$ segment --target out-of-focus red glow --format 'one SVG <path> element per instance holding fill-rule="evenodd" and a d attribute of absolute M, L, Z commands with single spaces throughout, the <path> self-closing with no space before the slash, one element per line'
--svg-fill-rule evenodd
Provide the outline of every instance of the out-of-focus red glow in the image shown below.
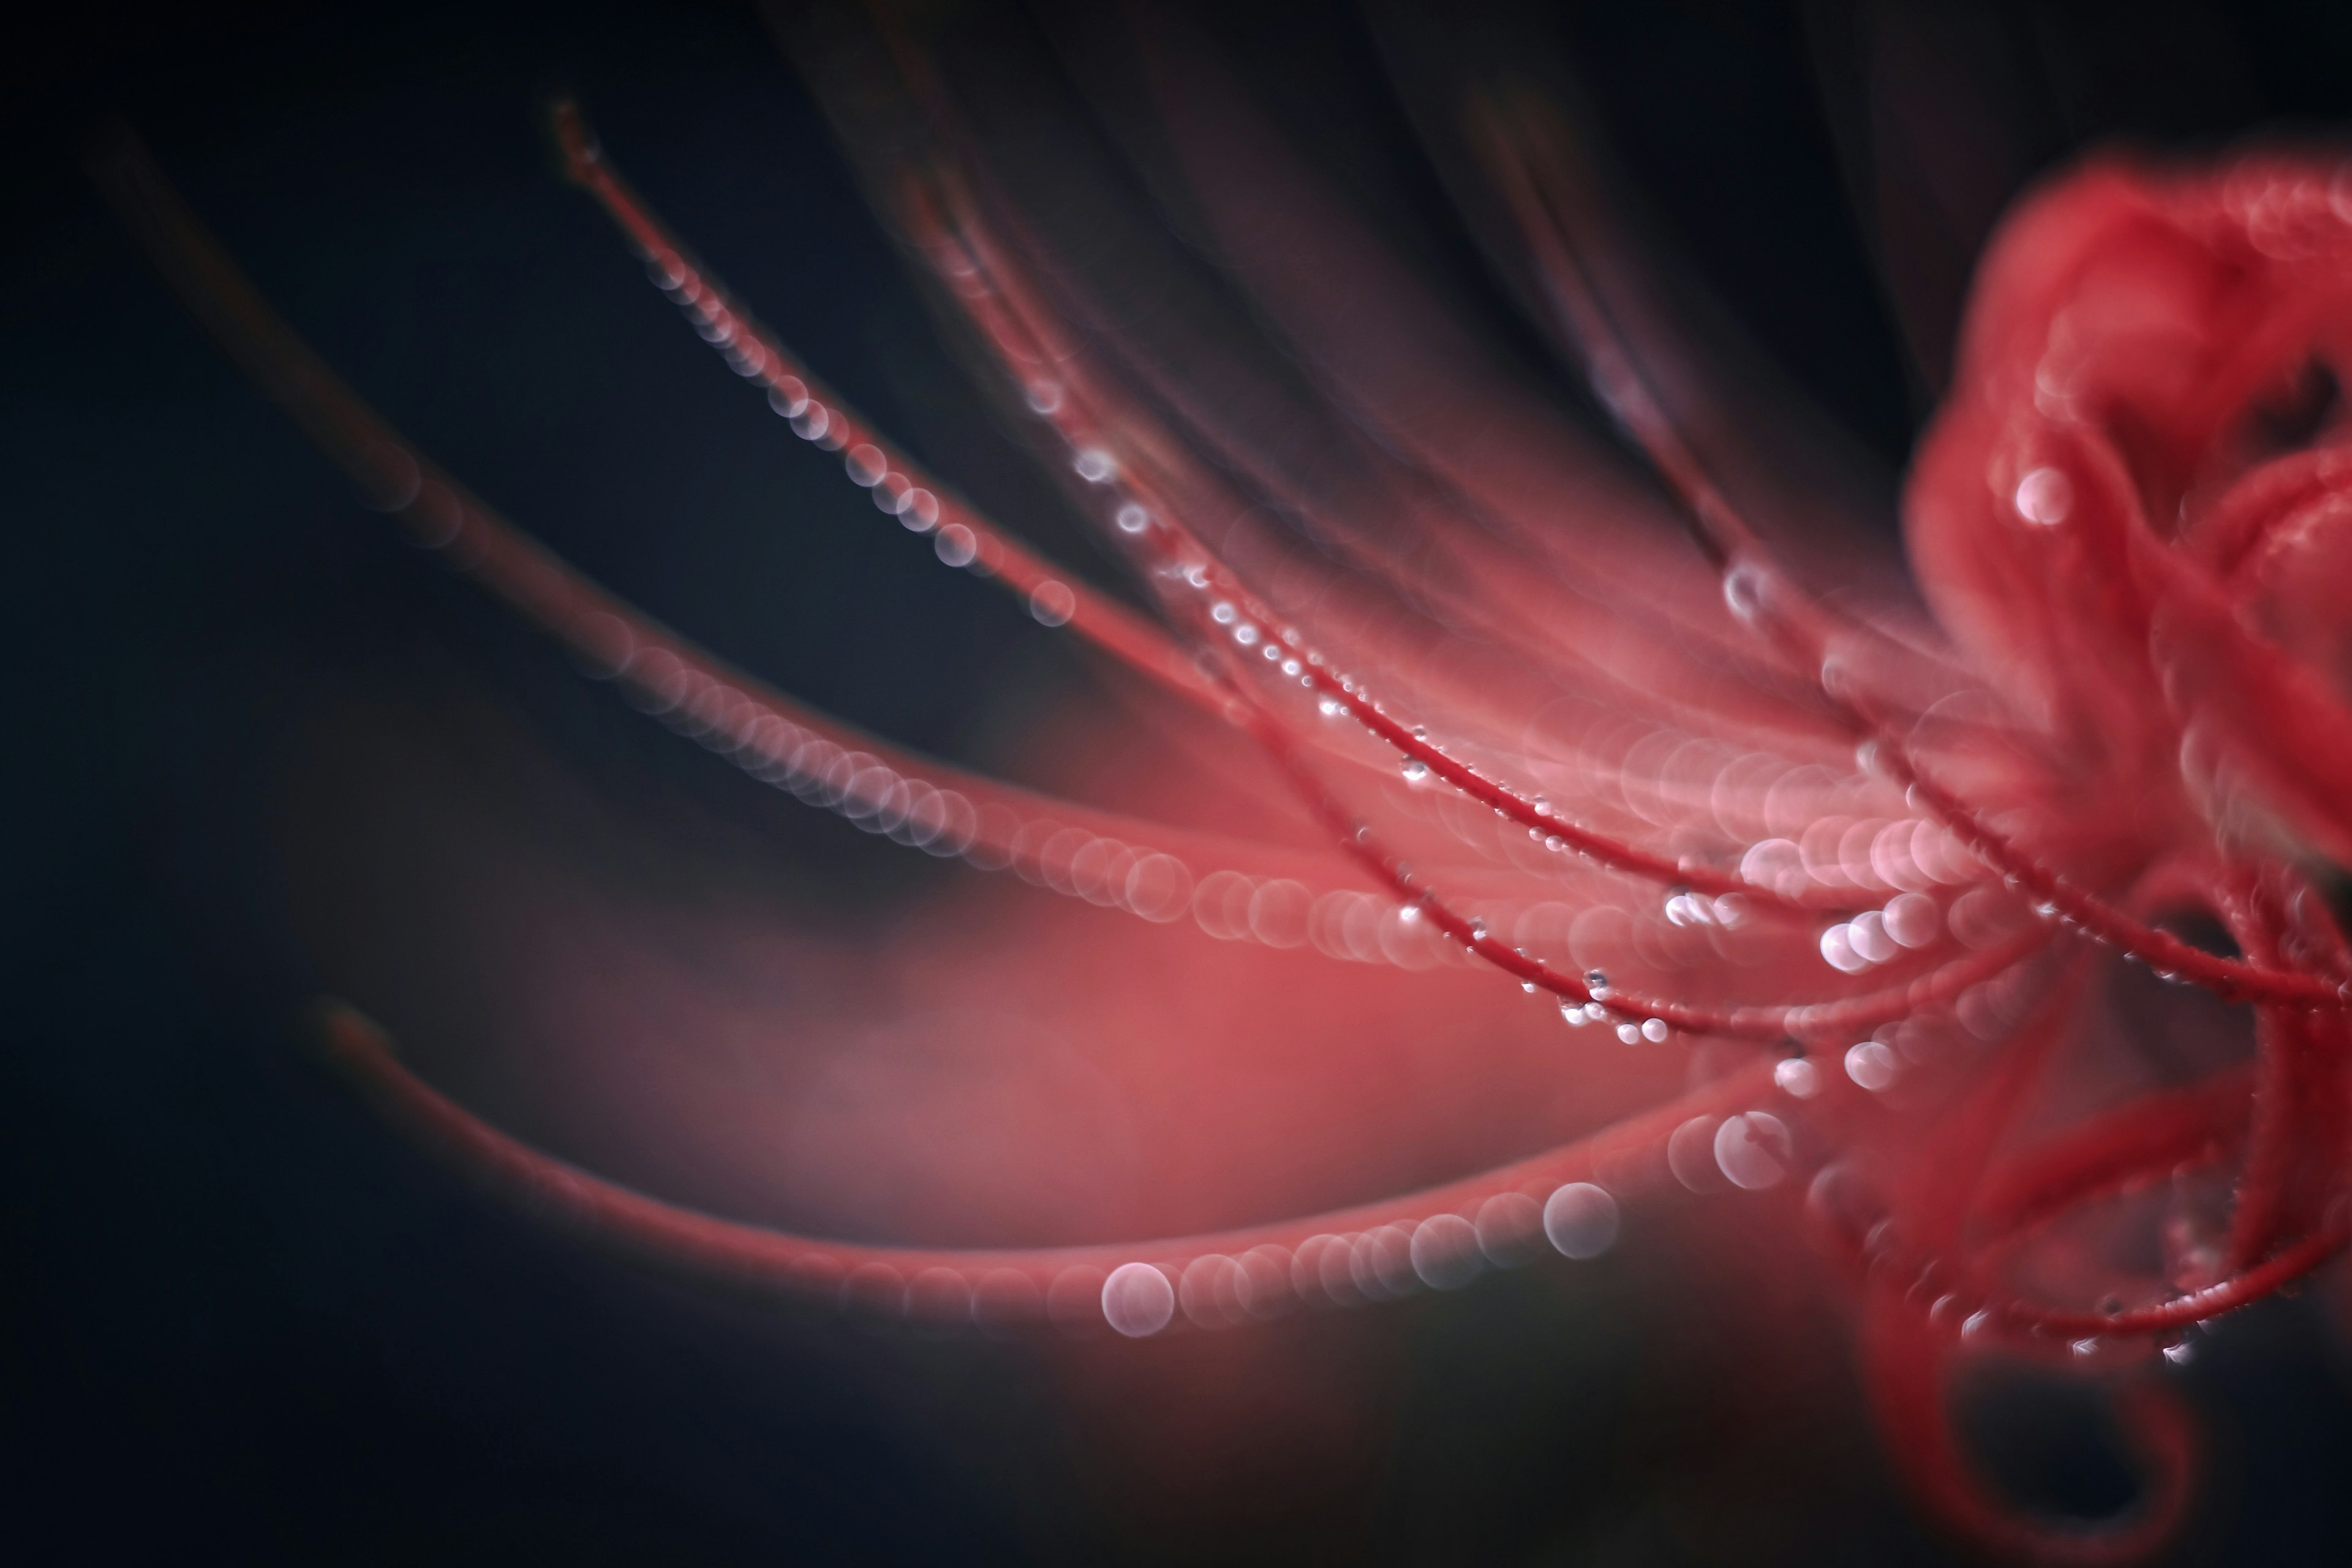
<path fill-rule="evenodd" d="M 1951 396 L 1922 449 L 1905 502 L 1920 606 L 1860 571 L 1770 479 L 1676 338 L 1561 128 L 1537 105 L 1478 105 L 1479 148 L 1555 321 L 1681 516 L 1482 357 L 1431 296 L 1279 157 L 1244 157 L 1229 128 L 1179 115 L 1172 137 L 1234 273 L 1293 349 L 1323 416 L 1362 433 L 1361 467 L 1306 487 L 1269 437 L 1207 397 L 1216 380 L 1100 313 L 952 128 L 881 172 L 887 204 L 1157 608 L 1142 616 L 1018 542 L 847 406 L 714 281 L 621 178 L 572 109 L 556 117 L 565 160 L 701 335 L 888 516 L 1145 686 L 1137 737 L 1073 736 L 1055 761 L 1076 804 L 920 759 L 766 689 L 591 584 L 411 447 L 291 335 L 126 142 L 103 160 L 109 188 L 194 309 L 379 507 L 654 716 L 763 780 L 900 843 L 1063 894 L 1042 901 L 994 879 L 938 896 L 871 952 L 688 911 L 611 908 L 544 865 L 521 869 L 459 939 L 495 949 L 529 1038 L 465 1093 L 462 1064 L 404 1058 L 349 1008 L 323 1016 L 328 1057 L 399 1126 L 549 1222 L 693 1275 L 929 1327 L 1181 1334 L 1473 1282 L 1539 1252 L 1600 1258 L 1666 1184 L 1804 1211 L 1853 1291 L 1873 1397 L 1923 1498 L 1997 1551 L 2069 1561 L 2125 1559 L 2163 1542 L 2190 1497 L 2196 1437 L 2160 1381 L 2199 1324 L 2295 1280 L 2342 1247 L 2348 954 L 2311 868 L 2352 858 L 2352 645 L 2345 640 L 2352 471 L 2336 387 L 2352 357 L 2352 178 L 2317 161 L 2265 153 L 2189 172 L 2098 163 L 2043 190 L 2010 220 L 1983 264 Z M 1979 1480 L 1946 1410 L 1955 1365 L 1998 1353 L 2109 1381 L 2147 1464 L 2142 1504 L 2105 1533 L 2027 1520 Z M 425 857 L 351 849 L 319 877 L 447 896 L 462 872 Z M 784 1034 L 843 1042 L 814 1078 L 744 1073 L 738 1058 Z M 381 933 L 319 896 L 320 942 L 362 953 Z M 527 1122 L 609 1181 L 490 1122 Z M 649 1038 L 699 1041 L 650 1069 Z"/>

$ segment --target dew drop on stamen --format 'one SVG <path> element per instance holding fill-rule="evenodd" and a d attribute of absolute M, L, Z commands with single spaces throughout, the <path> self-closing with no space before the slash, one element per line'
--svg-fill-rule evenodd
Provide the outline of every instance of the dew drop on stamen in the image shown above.
<path fill-rule="evenodd" d="M 1029 595 L 1029 612 L 1038 623 L 1048 627 L 1061 627 L 1073 618 L 1076 604 L 1074 591 L 1066 584 L 1055 580 L 1048 580 L 1038 584 Z"/>
<path fill-rule="evenodd" d="M 1936 940 L 1942 923 L 1935 901 L 1920 893 L 1904 893 L 1889 901 L 1881 913 L 1884 933 L 1902 947 L 1915 949 L 1925 947 Z"/>
<path fill-rule="evenodd" d="M 1853 952 L 1869 964 L 1884 963 L 1896 956 L 1899 948 L 1885 930 L 1884 916 L 1874 910 L 1858 915 L 1845 928 L 1847 941 Z"/>
<path fill-rule="evenodd" d="M 1590 1182 L 1568 1183 L 1554 1191 L 1542 1207 L 1542 1223 L 1546 1237 L 1559 1253 L 1574 1260 L 1590 1260 L 1607 1253 L 1619 1236 L 1621 1221 L 1618 1205 L 1606 1190 Z"/>
<path fill-rule="evenodd" d="M 1743 1190 L 1762 1191 L 1777 1184 L 1786 1176 L 1793 1143 L 1786 1125 L 1769 1112 L 1750 1111 L 1727 1117 L 1716 1131 L 1712 1148 L 1717 1166 L 1727 1179 Z"/>
<path fill-rule="evenodd" d="M 1443 1214 L 1428 1218 L 1413 1228 L 1409 1251 L 1411 1266 L 1421 1281 L 1433 1289 L 1450 1290 L 1468 1286 L 1477 1276 L 1484 1263 L 1475 1226 L 1457 1214 Z"/>
<path fill-rule="evenodd" d="M 1407 757 L 1401 763 L 1402 775 L 1407 784 L 1418 786 L 1425 784 L 1431 775 L 1431 769 L 1427 763 L 1417 758 Z"/>
<path fill-rule="evenodd" d="M 1882 1042 L 1872 1040 L 1854 1045 L 1845 1053 L 1844 1065 L 1849 1077 L 1861 1088 L 1874 1092 L 1881 1091 L 1892 1086 L 1900 1073 L 1900 1063 L 1893 1051 Z"/>
<path fill-rule="evenodd" d="M 1847 925 L 1842 923 L 1828 928 L 1822 934 L 1819 944 L 1822 956 L 1831 966 L 1844 973 L 1855 973 L 1869 966 L 1870 961 L 1854 949 Z"/>
<path fill-rule="evenodd" d="M 2071 481 L 2063 472 L 2054 468 L 2042 467 L 2030 471 L 2019 481 L 2012 498 L 2017 515 L 2028 522 L 2042 526 L 2053 526 L 2065 521 L 2071 510 L 2074 498 Z"/>
<path fill-rule="evenodd" d="M 1774 1068 L 1775 1085 L 1796 1099 L 1810 1099 L 1820 1091 L 1819 1071 L 1811 1060 L 1800 1056 L 1783 1059 Z"/>
<path fill-rule="evenodd" d="M 1159 1332 L 1172 1321 L 1176 1303 L 1175 1291 L 1163 1272 L 1151 1265 L 1132 1261 L 1114 1269 L 1103 1284 L 1101 1298 L 1102 1315 L 1118 1332 L 1130 1338 L 1144 1337 Z"/>
<path fill-rule="evenodd" d="M 961 524 L 951 524 L 938 532 L 934 543 L 935 553 L 942 563 L 951 567 L 961 568 L 970 566 L 978 556 L 978 540 L 972 531 Z"/>

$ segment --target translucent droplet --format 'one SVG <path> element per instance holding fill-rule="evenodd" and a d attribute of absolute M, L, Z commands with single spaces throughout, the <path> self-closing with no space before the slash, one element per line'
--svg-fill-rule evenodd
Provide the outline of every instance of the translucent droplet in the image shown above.
<path fill-rule="evenodd" d="M 1411 1265 L 1420 1280 L 1433 1289 L 1448 1290 L 1463 1288 L 1475 1279 L 1483 1264 L 1477 1233 L 1472 1223 L 1457 1215 L 1446 1214 L 1433 1216 L 1413 1228 L 1409 1251 Z"/>
<path fill-rule="evenodd" d="M 1318 701 L 1318 709 L 1323 717 L 1330 720 L 1344 716 L 1347 710 L 1345 704 L 1336 697 L 1325 696 Z"/>
<path fill-rule="evenodd" d="M 1431 771 L 1427 763 L 1417 758 L 1407 757 L 1401 765 L 1402 775 L 1409 784 L 1421 785 L 1428 780 Z"/>
<path fill-rule="evenodd" d="M 1812 1062 L 1805 1058 L 1788 1058 L 1775 1066 L 1774 1073 L 1775 1084 L 1796 1099 L 1810 1099 L 1819 1092 L 1820 1085 L 1819 1072 Z"/>
<path fill-rule="evenodd" d="M 1141 533 L 1149 525 L 1150 514 L 1141 505 L 1129 501 L 1117 510 L 1116 522 L 1122 531 L 1131 534 Z"/>
<path fill-rule="evenodd" d="M 1643 1037 L 1652 1043 L 1662 1043 L 1669 1037 L 1670 1027 L 1664 1020 L 1654 1017 L 1643 1021 L 1639 1028 Z"/>
<path fill-rule="evenodd" d="M 1543 1207 L 1544 1232 L 1557 1250 L 1571 1259 L 1589 1260 L 1607 1252 L 1618 1237 L 1621 1221 L 1617 1203 L 1606 1190 L 1589 1182 L 1568 1183 L 1553 1192 Z"/>
<path fill-rule="evenodd" d="M 1751 1111 L 1728 1117 L 1716 1131 L 1713 1150 L 1717 1166 L 1734 1184 L 1748 1191 L 1765 1190 L 1779 1184 L 1787 1174 L 1793 1144 L 1787 1125 L 1768 1112 Z"/>
<path fill-rule="evenodd" d="M 1900 1063 L 1894 1052 L 1884 1044 L 1873 1040 L 1858 1043 L 1845 1053 L 1844 1064 L 1849 1077 L 1860 1087 L 1876 1093 L 1891 1087 L 1900 1073 Z"/>
<path fill-rule="evenodd" d="M 1165 1329 L 1172 1319 L 1176 1303 L 1174 1288 L 1161 1270 L 1149 1264 L 1131 1262 L 1114 1269 L 1104 1283 L 1101 1300 L 1104 1317 L 1116 1331 L 1128 1337 L 1145 1337 Z"/>
<path fill-rule="evenodd" d="M 1616 1032 L 1621 1041 L 1628 1046 L 1639 1044 L 1642 1038 L 1642 1032 L 1638 1026 L 1631 1023 L 1618 1025 Z"/>
<path fill-rule="evenodd" d="M 2041 526 L 2053 526 L 2065 521 L 2071 510 L 2074 498 L 2072 485 L 2067 476 L 2058 468 L 2044 467 L 2032 469 L 2019 481 L 2012 500 L 2020 518 Z"/>
<path fill-rule="evenodd" d="M 1609 987 L 1606 973 L 1597 969 L 1587 971 L 1582 977 L 1583 985 L 1591 995 L 1597 997 L 1605 994 Z"/>
<path fill-rule="evenodd" d="M 1559 1011 L 1564 1021 L 1571 1026 L 1582 1026 L 1587 1021 L 1584 1005 L 1564 1001 L 1560 1004 Z"/>
<path fill-rule="evenodd" d="M 1870 961 L 1854 949 L 1848 926 L 1842 923 L 1828 928 L 1822 933 L 1819 945 L 1822 958 L 1832 967 L 1844 973 L 1856 973 L 1869 966 Z"/>

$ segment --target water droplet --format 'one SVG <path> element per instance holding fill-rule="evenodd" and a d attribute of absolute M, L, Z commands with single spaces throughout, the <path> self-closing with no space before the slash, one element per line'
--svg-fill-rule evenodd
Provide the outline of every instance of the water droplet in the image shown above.
<path fill-rule="evenodd" d="M 1629 1046 L 1639 1044 L 1643 1036 L 1638 1026 L 1631 1023 L 1625 1023 L 1618 1026 L 1616 1032 L 1621 1041 Z"/>
<path fill-rule="evenodd" d="M 1129 502 L 1120 506 L 1116 514 L 1116 521 L 1121 531 L 1130 534 L 1139 534 L 1145 531 L 1150 521 L 1149 512 L 1140 504 Z"/>
<path fill-rule="evenodd" d="M 1585 1007 L 1580 1004 L 1564 1001 L 1560 1005 L 1559 1011 L 1564 1021 L 1571 1026 L 1582 1026 L 1587 1021 Z"/>
<path fill-rule="evenodd" d="M 1812 1062 L 1801 1057 L 1785 1058 L 1774 1068 L 1775 1084 L 1796 1099 L 1810 1099 L 1820 1091 L 1820 1074 Z"/>
<path fill-rule="evenodd" d="M 1793 1143 L 1786 1124 L 1765 1111 L 1752 1111 L 1727 1117 L 1715 1131 L 1713 1151 L 1717 1167 L 1737 1187 L 1758 1192 L 1778 1184 L 1786 1176 Z"/>
<path fill-rule="evenodd" d="M 1893 1051 L 1882 1043 L 1871 1039 L 1853 1046 L 1845 1054 L 1844 1064 L 1849 1077 L 1860 1087 L 1875 1093 L 1892 1086 L 1900 1073 L 1900 1063 Z"/>
<path fill-rule="evenodd" d="M 1423 1283 L 1434 1289 L 1447 1290 L 1464 1288 L 1475 1279 L 1484 1264 L 1475 1226 L 1457 1214 L 1442 1214 L 1424 1220 L 1412 1229 L 1408 1256 L 1413 1271 Z"/>
<path fill-rule="evenodd" d="M 1422 785 L 1428 780 L 1431 771 L 1427 763 L 1417 758 L 1408 757 L 1402 762 L 1401 770 L 1403 778 L 1410 785 Z"/>
<path fill-rule="evenodd" d="M 1822 931 L 1819 943 L 1820 952 L 1824 961 L 1842 973 L 1855 973 L 1869 966 L 1869 960 L 1854 950 L 1849 929 L 1844 923 L 1830 926 Z"/>
<path fill-rule="evenodd" d="M 1591 1183 L 1568 1183 L 1553 1192 L 1544 1205 L 1542 1218 L 1545 1234 L 1556 1249 L 1571 1259 L 1588 1260 L 1606 1254 L 1619 1237 L 1621 1219 L 1618 1205 L 1606 1190 Z"/>
<path fill-rule="evenodd" d="M 971 530 L 961 524 L 951 524 L 939 531 L 934 540 L 934 551 L 940 560 L 948 566 L 961 568 L 970 566 L 978 557 L 978 539 Z"/>
<path fill-rule="evenodd" d="M 2064 521 L 2071 510 L 2074 498 L 2072 483 L 2065 473 L 2054 468 L 2043 467 L 2032 469 L 2018 482 L 2012 500 L 2020 518 L 2041 526 L 2053 526 Z"/>
<path fill-rule="evenodd" d="M 1172 1319 L 1176 1303 L 1174 1289 L 1163 1272 L 1151 1265 L 1131 1261 L 1112 1271 L 1104 1283 L 1101 1300 L 1104 1316 L 1114 1329 L 1127 1337 L 1145 1337 L 1161 1331 Z"/>
<path fill-rule="evenodd" d="M 1904 893 L 1889 901 L 1882 913 L 1885 933 L 1904 948 L 1917 949 L 1927 945 L 1935 940 L 1942 922 L 1935 901 L 1920 893 Z"/>
<path fill-rule="evenodd" d="M 1069 586 L 1058 581 L 1048 580 L 1038 584 L 1029 597 L 1030 613 L 1038 623 L 1048 627 L 1057 627 L 1066 625 L 1074 616 L 1076 603 L 1074 592 Z"/>
<path fill-rule="evenodd" d="M 1229 602 L 1221 601 L 1213 605 L 1210 613 L 1213 620 L 1222 626 L 1229 626 L 1236 621 L 1239 613 L 1235 606 Z"/>
<path fill-rule="evenodd" d="M 1582 977 L 1582 984 L 1589 994 L 1596 998 L 1608 991 L 1608 980 L 1605 973 L 1598 969 L 1587 971 Z"/>
<path fill-rule="evenodd" d="M 1669 1037 L 1670 1027 L 1664 1020 L 1654 1017 L 1643 1021 L 1639 1028 L 1643 1037 L 1652 1043 L 1662 1043 Z"/>
<path fill-rule="evenodd" d="M 1345 704 L 1336 697 L 1325 696 L 1318 701 L 1318 709 L 1323 717 L 1330 720 L 1344 716 L 1347 710 Z"/>

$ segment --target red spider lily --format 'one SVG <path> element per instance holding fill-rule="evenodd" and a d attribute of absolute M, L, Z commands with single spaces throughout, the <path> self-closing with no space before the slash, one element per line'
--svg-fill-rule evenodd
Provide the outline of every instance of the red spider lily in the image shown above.
<path fill-rule="evenodd" d="M 1831 1258 L 1853 1275 L 1872 1392 L 1923 1497 L 1995 1550 L 2068 1561 L 2130 1558 L 2167 1540 L 2189 1499 L 2195 1441 L 2159 1379 L 2192 1327 L 2294 1281 L 2340 1247 L 2347 950 L 2308 868 L 2352 843 L 2338 578 L 2344 567 L 2333 368 L 2352 190 L 2321 163 L 2267 153 L 2188 174 L 2094 165 L 2015 216 L 1983 266 L 1953 392 L 1918 459 L 1905 507 L 1928 620 L 1792 545 L 1789 510 L 1698 382 L 1565 132 L 1537 104 L 1500 96 L 1476 107 L 1477 149 L 1562 338 L 1680 507 L 1688 536 L 1454 337 L 1433 304 L 1274 162 L 1242 172 L 1211 127 L 1177 139 L 1233 270 L 1297 354 L 1292 384 L 1354 468 L 1318 475 L 1220 400 L 1222 365 L 1185 363 L 1108 307 L 908 67 L 935 134 L 876 171 L 889 213 L 1019 398 L 1157 612 L 1144 616 L 1022 544 L 845 405 L 699 266 L 624 181 L 572 110 L 556 115 L 563 158 L 703 337 L 897 521 L 1271 764 L 1291 810 L 1236 809 L 1205 828 L 1085 807 L 916 758 L 766 689 L 600 589 L 471 495 L 378 417 L 281 324 L 126 142 L 103 161 L 110 189 L 193 308 L 373 500 L 652 713 L 758 776 L 900 842 L 1162 924 L 1462 984 L 1496 971 L 1556 1005 L 1601 1096 L 1654 1091 L 1589 1136 L 1482 1174 L 1286 1222 L 1081 1246 L 873 1247 L 738 1224 L 639 1195 L 535 1152 L 436 1091 L 348 1008 L 322 1018 L 328 1054 L 396 1123 L 549 1221 L 692 1274 L 927 1325 L 1109 1327 L 1137 1338 L 1470 1281 L 1545 1239 L 1573 1258 L 1608 1249 L 1628 1208 L 1659 1181 L 1762 1189 L 1804 1174 Z M 1976 1477 L 1946 1414 L 1955 1364 L 1992 1354 L 2051 1360 L 2111 1381 L 2149 1467 L 2144 1502 L 2114 1531 L 2069 1531 L 2022 1518 Z M 2091 1050 L 2146 1017 L 2128 964 L 2252 1009 L 2250 1054 L 2221 1025 L 2167 1066 Z"/>

